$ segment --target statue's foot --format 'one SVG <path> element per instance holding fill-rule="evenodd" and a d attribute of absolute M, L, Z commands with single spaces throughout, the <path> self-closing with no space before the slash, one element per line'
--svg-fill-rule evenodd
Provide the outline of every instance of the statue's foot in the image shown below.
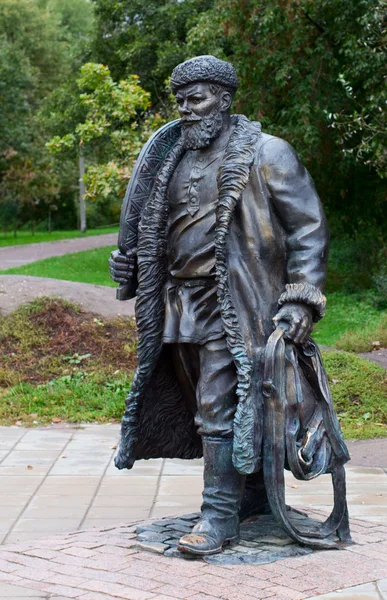
<path fill-rule="evenodd" d="M 185 535 L 179 540 L 178 550 L 185 553 L 188 553 L 200 556 L 215 554 L 221 551 L 224 546 L 230 545 L 239 542 L 239 534 L 232 537 L 217 536 L 201 533 L 194 533 Z"/>

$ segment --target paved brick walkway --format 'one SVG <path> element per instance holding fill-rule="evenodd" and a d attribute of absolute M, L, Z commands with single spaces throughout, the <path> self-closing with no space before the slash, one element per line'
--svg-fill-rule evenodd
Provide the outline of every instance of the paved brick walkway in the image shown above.
<path fill-rule="evenodd" d="M 387 526 L 352 519 L 352 529 L 356 544 L 343 551 L 321 551 L 305 556 L 292 558 L 265 565 L 220 566 L 207 564 L 199 560 L 185 560 L 170 558 L 136 550 L 135 525 L 124 524 L 98 530 L 83 531 L 38 541 L 3 547 L 0 551 L 0 579 L 6 586 L 3 590 L 15 597 L 56 599 L 77 598 L 84 600 L 112 600 L 116 598 L 131 600 L 168 600 L 179 599 L 202 600 L 249 600 L 253 599 L 300 600 L 347 587 L 379 581 L 380 596 L 351 595 L 346 598 L 383 598 L 382 591 L 387 589 Z M 370 590 L 377 593 L 374 584 Z M 28 590 L 29 596 L 23 593 Z"/>
<path fill-rule="evenodd" d="M 0 599 L 21 598 L 103 600 L 122 598 L 137 600 L 171 600 L 176 597 L 197 600 L 264 598 L 293 600 L 316 597 L 325 598 L 324 594 L 348 587 L 361 586 L 326 598 L 369 600 L 387 598 L 387 551 L 387 475 L 383 469 L 348 466 L 348 497 L 355 545 L 343 551 L 320 551 L 307 556 L 285 559 L 269 565 L 221 566 L 208 565 L 200 561 L 184 561 L 139 551 L 135 547 L 133 522 L 198 511 L 202 486 L 202 461 L 159 460 L 138 462 L 131 472 L 118 472 L 112 462 L 120 427 L 113 425 L 88 425 L 82 428 L 58 427 L 31 430 L 0 427 L 0 542 Z M 287 502 L 294 506 L 317 509 L 326 513 L 332 502 L 329 478 L 324 476 L 312 482 L 300 482 L 287 475 Z"/>

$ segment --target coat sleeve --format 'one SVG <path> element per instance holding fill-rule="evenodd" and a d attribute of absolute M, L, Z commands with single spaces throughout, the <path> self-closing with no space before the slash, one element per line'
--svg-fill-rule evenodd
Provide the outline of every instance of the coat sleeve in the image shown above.
<path fill-rule="evenodd" d="M 301 302 L 313 306 L 315 321 L 323 317 L 326 300 L 322 292 L 326 278 L 329 243 L 329 234 L 326 219 L 312 179 L 290 144 L 279 138 L 272 138 L 263 144 L 260 151 L 260 168 L 266 183 L 274 211 L 285 233 L 287 252 L 287 283 L 284 291 L 279 299 L 279 305 L 289 302 Z"/>

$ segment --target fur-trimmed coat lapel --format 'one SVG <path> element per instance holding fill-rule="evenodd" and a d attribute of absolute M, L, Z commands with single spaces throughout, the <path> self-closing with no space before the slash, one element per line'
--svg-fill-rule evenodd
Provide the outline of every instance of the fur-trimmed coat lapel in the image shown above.
<path fill-rule="evenodd" d="M 139 338 L 138 351 L 138 367 L 135 374 L 122 423 L 122 436 L 116 464 L 119 468 L 130 468 L 135 460 L 143 455 L 152 456 L 158 452 L 157 445 L 139 436 L 139 423 L 147 418 L 150 384 L 155 378 L 155 371 L 162 369 L 166 359 L 162 354 L 162 337 L 164 317 L 163 289 L 167 275 L 166 260 L 168 207 L 167 192 L 170 180 L 184 152 L 182 145 L 179 140 L 168 155 L 157 177 L 152 195 L 145 207 L 139 228 L 138 243 L 138 286 L 136 306 L 136 318 Z M 260 125 L 242 116 L 232 116 L 233 128 L 218 175 L 218 195 L 216 234 L 216 276 L 218 287 L 218 297 L 229 348 L 234 358 L 238 379 L 238 409 L 235 417 L 234 440 L 234 465 L 242 471 L 249 472 L 257 470 L 260 462 L 261 432 L 257 430 L 252 403 L 248 394 L 252 370 L 238 323 L 229 288 L 226 251 L 228 234 L 234 210 L 249 180 L 251 166 L 254 160 L 256 144 L 261 132 Z M 191 457 L 200 455 L 200 441 L 190 431 L 195 443 L 188 444 L 189 448 L 171 449 L 171 456 Z M 180 393 L 170 381 L 169 400 L 175 395 L 174 402 L 181 403 Z M 160 451 L 162 456 L 168 456 L 169 437 L 165 432 L 165 449 Z M 152 412 L 162 412 L 160 398 L 156 409 L 154 404 Z M 187 414 L 185 422 L 191 418 Z"/>

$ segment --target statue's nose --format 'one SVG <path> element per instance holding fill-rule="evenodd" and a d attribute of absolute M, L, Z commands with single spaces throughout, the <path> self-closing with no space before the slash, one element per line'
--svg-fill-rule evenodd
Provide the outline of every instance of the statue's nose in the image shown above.
<path fill-rule="evenodd" d="M 191 114 L 191 109 L 188 107 L 186 101 L 185 103 L 179 106 L 179 113 L 183 116 L 185 116 Z"/>

